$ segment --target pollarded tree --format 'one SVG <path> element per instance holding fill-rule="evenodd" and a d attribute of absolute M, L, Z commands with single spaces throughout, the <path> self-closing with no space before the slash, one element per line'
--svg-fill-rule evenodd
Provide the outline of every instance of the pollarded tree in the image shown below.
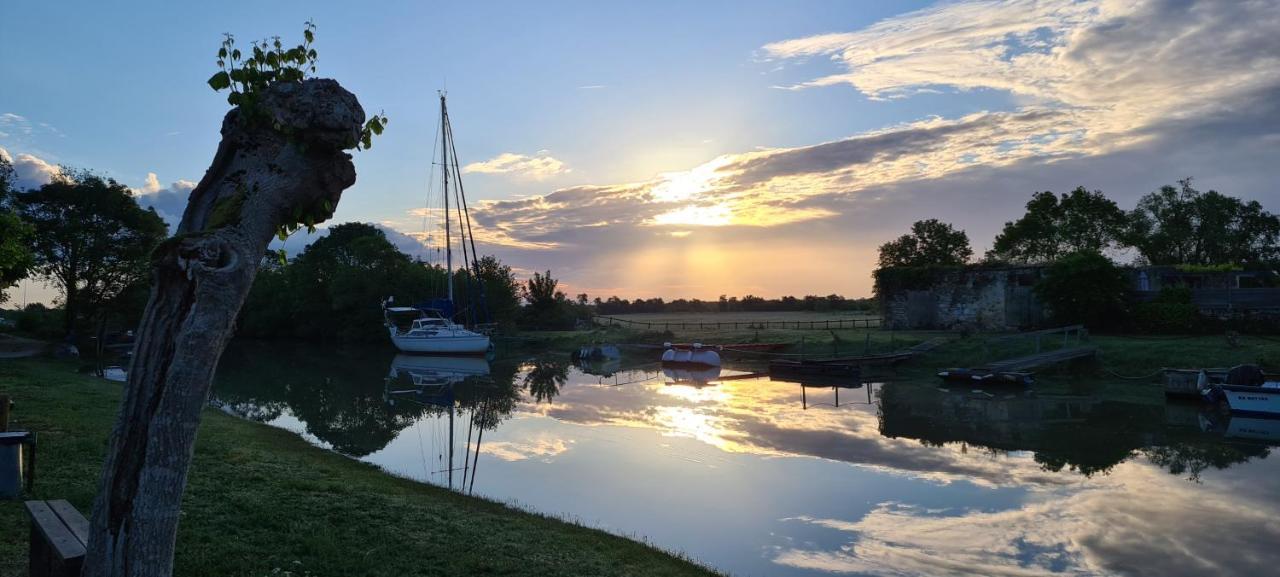
<path fill-rule="evenodd" d="M 879 268 L 902 267 L 938 266 L 962 265 L 969 261 L 973 253 L 966 233 L 936 219 L 930 219 L 916 222 L 912 225 L 910 234 L 904 235 L 893 241 L 881 245 L 879 249 Z"/>
<path fill-rule="evenodd" d="M 208 81 L 215 90 L 230 89 L 233 108 L 223 119 L 220 142 L 209 169 L 192 192 L 175 236 L 157 246 L 151 258 L 151 295 L 140 324 L 119 417 L 112 432 L 94 507 L 83 576 L 170 576 L 181 504 L 201 413 L 207 401 L 216 365 L 232 334 L 234 323 L 272 237 L 330 218 L 342 192 L 355 182 L 355 169 L 347 150 L 368 145 L 373 134 L 380 132 L 386 119 L 378 115 L 367 121 L 357 98 L 333 80 L 304 78 L 314 70 L 313 27 L 308 23 L 303 44 L 287 50 L 278 43 L 255 45 L 251 55 L 244 59 L 229 35 L 218 54 L 221 71 Z"/>
<path fill-rule="evenodd" d="M 1051 262 L 1068 254 L 1083 251 L 1102 252 L 1118 244 L 1124 234 L 1127 221 L 1125 213 L 1100 191 L 1089 191 L 1081 186 L 1067 194 L 1057 195 L 1048 191 L 1035 193 L 1026 205 L 1026 213 L 1016 221 L 1006 223 L 1003 230 L 996 238 L 992 248 L 986 255 L 987 259 L 1029 263 Z"/>
<path fill-rule="evenodd" d="M 18 194 L 15 201 L 20 214 L 33 228 L 32 244 L 37 274 L 54 282 L 62 291 L 65 304 L 65 331 L 70 335 L 81 317 L 94 317 L 101 313 L 103 305 L 118 297 L 126 288 L 146 278 L 150 251 L 166 237 L 166 225 L 153 209 L 142 209 L 126 186 L 87 170 L 64 169 L 60 175 L 38 189 Z"/>
<path fill-rule="evenodd" d="M 1253 264 L 1280 260 L 1280 217 L 1265 211 L 1257 201 L 1246 202 L 1214 191 L 1202 192 L 1193 188 L 1190 179 L 1179 180 L 1179 187 L 1166 186 L 1143 197 L 1129 216 L 1130 226 L 1126 236 L 1127 243 L 1136 248 L 1145 260 L 1155 265 L 1180 265 Z"/>

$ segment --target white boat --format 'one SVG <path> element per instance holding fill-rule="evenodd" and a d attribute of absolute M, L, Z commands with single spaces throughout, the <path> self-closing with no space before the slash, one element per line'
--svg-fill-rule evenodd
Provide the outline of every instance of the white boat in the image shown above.
<path fill-rule="evenodd" d="M 483 354 L 489 350 L 491 343 L 488 336 L 466 329 L 441 315 L 438 311 L 420 309 L 409 307 L 389 307 L 385 309 L 386 324 L 392 341 L 402 352 L 436 354 Z M 395 322 L 396 316 L 417 315 L 406 328 Z"/>
<path fill-rule="evenodd" d="M 1280 416 L 1280 382 L 1272 381 L 1259 386 L 1227 385 L 1215 385 L 1214 389 L 1218 391 L 1219 397 L 1226 402 L 1233 413 L 1240 413 L 1260 415 L 1273 415 Z"/>
<path fill-rule="evenodd" d="M 389 307 L 394 299 L 388 297 L 383 303 L 385 323 L 393 344 L 402 352 L 432 354 L 482 354 L 491 349 L 490 337 L 474 330 L 477 323 L 489 321 L 476 318 L 483 309 L 483 289 L 473 292 L 471 285 L 478 276 L 472 268 L 478 260 L 468 212 L 448 114 L 445 95 L 441 92 L 440 161 L 443 210 L 437 212 L 443 216 L 445 271 L 444 285 L 447 298 L 432 300 L 433 305 L 414 307 Z M 467 302 L 462 315 L 454 315 L 453 235 L 456 230 L 464 261 L 461 268 L 467 272 Z M 450 225 L 450 198 L 456 202 L 454 208 L 459 222 Z M 465 326 L 455 322 L 456 317 L 466 322 Z M 428 214 L 433 213 L 429 205 L 425 210 Z"/>
<path fill-rule="evenodd" d="M 1213 402 L 1225 402 L 1233 413 L 1273 416 L 1280 416 L 1280 381 L 1272 380 L 1256 367 L 1246 365 L 1231 369 L 1227 374 L 1224 382 L 1219 382 L 1206 371 L 1200 371 L 1197 381 L 1197 386 L 1206 400 Z"/>

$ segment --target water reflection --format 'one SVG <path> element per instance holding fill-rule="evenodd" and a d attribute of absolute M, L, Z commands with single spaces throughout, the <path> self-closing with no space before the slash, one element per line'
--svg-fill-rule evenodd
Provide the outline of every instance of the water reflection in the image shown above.
<path fill-rule="evenodd" d="M 1043 470 L 1056 472 L 1065 469 L 1088 476 L 1105 472 L 1139 452 L 1174 474 L 1186 474 L 1194 480 L 1207 468 L 1221 469 L 1270 453 L 1265 443 L 1231 442 L 1224 436 L 1229 427 L 1218 423 L 1231 419 L 1229 415 L 1211 416 L 1199 403 L 1167 403 L 1157 396 L 1146 404 L 1110 400 L 1096 395 L 1040 394 L 1033 391 L 1000 391 L 996 393 L 966 389 L 951 390 L 921 386 L 889 386 L 882 391 L 880 407 L 880 431 L 884 436 L 912 438 L 939 447 L 952 443 L 981 447 L 993 452 L 1030 451 Z"/>
<path fill-rule="evenodd" d="M 939 389 L 936 382 L 777 382 L 745 365 L 707 373 L 669 370 L 632 359 L 591 373 L 555 354 L 494 361 L 398 356 L 382 351 L 235 348 L 224 357 L 214 402 L 230 412 L 294 429 L 322 444 L 421 480 L 506 500 L 629 535 L 639 535 L 736 574 L 1110 574 L 1232 573 L 1277 566 L 1280 559 L 1268 543 L 1280 538 L 1278 463 L 1266 458 L 1277 439 L 1277 421 L 1231 418 L 1124 389 L 1079 387 L 1058 392 Z"/>

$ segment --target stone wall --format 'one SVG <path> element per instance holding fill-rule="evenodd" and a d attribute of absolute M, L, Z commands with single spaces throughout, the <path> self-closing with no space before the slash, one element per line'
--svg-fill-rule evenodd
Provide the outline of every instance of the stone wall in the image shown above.
<path fill-rule="evenodd" d="M 881 296 L 882 313 L 887 327 L 895 329 L 952 329 L 966 326 L 983 330 L 1005 330 L 1023 328 L 1038 325 L 1044 316 L 1044 308 L 1034 296 L 1031 287 L 1041 276 L 1043 269 L 1038 267 L 996 269 L 957 269 L 938 272 L 926 288 L 898 290 Z"/>

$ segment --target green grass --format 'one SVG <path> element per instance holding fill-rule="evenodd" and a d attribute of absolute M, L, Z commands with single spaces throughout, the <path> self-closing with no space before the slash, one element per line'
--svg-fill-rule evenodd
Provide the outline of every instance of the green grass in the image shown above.
<path fill-rule="evenodd" d="M 387 474 L 378 468 L 312 446 L 293 433 L 208 410 L 204 415 L 182 511 L 175 571 L 176 576 L 365 575 L 708 575 L 712 572 L 678 557 L 631 540 Z M 108 433 L 116 413 L 121 388 L 116 384 L 76 374 L 74 364 L 38 359 L 0 361 L 0 390 L 15 397 L 14 426 L 39 433 L 38 471 L 33 499 L 65 498 L 87 515 L 90 510 Z M 0 501 L 0 576 L 25 575 L 27 553 L 27 523 L 21 501 Z"/>

